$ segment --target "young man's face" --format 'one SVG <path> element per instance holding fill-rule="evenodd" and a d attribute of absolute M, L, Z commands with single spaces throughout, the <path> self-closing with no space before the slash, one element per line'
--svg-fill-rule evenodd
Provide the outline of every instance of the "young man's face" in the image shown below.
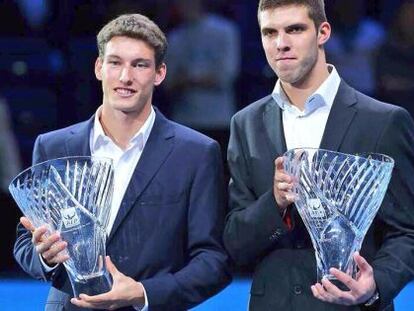
<path fill-rule="evenodd" d="M 152 95 L 154 86 L 159 85 L 165 77 L 166 71 L 165 63 L 157 69 L 155 63 L 155 54 L 153 49 L 144 41 L 123 36 L 115 36 L 105 45 L 105 53 L 102 59 L 98 58 L 95 64 L 95 73 L 98 80 L 102 81 L 103 97 L 104 107 L 125 113 L 141 113 L 145 107 L 151 106 Z"/>
<path fill-rule="evenodd" d="M 326 42 L 329 37 L 330 31 L 329 24 L 325 23 L 321 25 L 323 31 L 318 31 L 308 14 L 308 10 L 305 6 L 297 5 L 289 5 L 277 8 L 265 10 L 259 13 L 261 36 L 263 45 L 268 63 L 282 82 L 292 84 L 301 83 L 311 75 L 316 63 L 321 60 L 322 55 L 321 50 L 322 44 Z"/>

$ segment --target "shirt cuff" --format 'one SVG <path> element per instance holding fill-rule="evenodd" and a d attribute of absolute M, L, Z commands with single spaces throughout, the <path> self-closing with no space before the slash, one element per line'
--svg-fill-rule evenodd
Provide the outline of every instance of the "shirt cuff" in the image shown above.
<path fill-rule="evenodd" d="M 144 305 L 140 304 L 142 305 L 134 305 L 133 308 L 137 311 L 148 311 L 148 309 L 149 305 L 147 296 L 145 288 L 142 284 L 141 282 L 142 290 L 143 288 L 144 298 Z"/>
<path fill-rule="evenodd" d="M 39 254 L 38 254 L 40 261 L 43 267 L 45 273 L 48 273 L 56 269 L 58 265 L 59 264 L 57 264 L 52 267 L 51 268 L 48 264 L 47 265 L 44 261 L 41 255 Z"/>

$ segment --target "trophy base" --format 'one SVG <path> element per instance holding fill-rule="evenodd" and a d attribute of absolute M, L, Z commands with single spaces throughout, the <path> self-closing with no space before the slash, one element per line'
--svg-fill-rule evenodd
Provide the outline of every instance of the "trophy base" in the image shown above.
<path fill-rule="evenodd" d="M 110 276 L 106 273 L 102 274 L 102 275 L 89 278 L 84 282 L 78 282 L 71 279 L 71 283 L 74 295 L 74 297 L 79 297 L 80 294 L 86 294 L 92 296 L 104 293 L 110 291 L 112 287 L 112 281 Z"/>

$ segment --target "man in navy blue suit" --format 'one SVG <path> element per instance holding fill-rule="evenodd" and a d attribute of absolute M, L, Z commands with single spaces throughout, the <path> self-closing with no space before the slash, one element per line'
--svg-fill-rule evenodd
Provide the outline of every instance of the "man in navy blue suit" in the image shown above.
<path fill-rule="evenodd" d="M 224 223 L 223 182 L 220 149 L 216 142 L 201 134 L 166 119 L 152 104 L 153 89 L 162 83 L 166 74 L 164 59 L 167 43 L 164 35 L 157 25 L 144 16 L 137 14 L 120 16 L 103 27 L 97 37 L 99 55 L 95 64 L 95 75 L 102 82 L 103 103 L 91 119 L 66 128 L 40 135 L 34 144 L 33 164 L 54 158 L 85 155 L 110 157 L 114 160 L 115 176 L 112 212 L 107 230 L 108 269 L 114 281 L 112 291 L 96 296 L 82 295 L 73 299 L 70 283 L 62 263 L 68 258 L 60 252 L 67 246 L 56 233 L 46 237 L 46 227 L 34 228 L 27 218 L 22 217 L 14 250 L 15 258 L 24 270 L 35 278 L 52 281 L 52 285 L 46 305 L 46 310 L 112 309 L 122 308 L 140 310 L 183 310 L 193 307 L 225 287 L 231 279 L 227 264 L 227 257 L 222 245 L 221 238 Z"/>

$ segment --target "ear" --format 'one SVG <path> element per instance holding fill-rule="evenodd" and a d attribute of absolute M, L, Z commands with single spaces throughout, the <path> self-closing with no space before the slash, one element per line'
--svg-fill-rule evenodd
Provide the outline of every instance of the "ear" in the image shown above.
<path fill-rule="evenodd" d="M 321 46 L 323 45 L 329 40 L 331 32 L 331 27 L 329 23 L 328 22 L 324 22 L 319 26 L 318 37 L 318 45 Z"/>
<path fill-rule="evenodd" d="M 160 85 L 162 83 L 166 76 L 167 70 L 166 64 L 164 63 L 162 63 L 156 70 L 156 74 L 154 84 L 156 86 Z"/>
<path fill-rule="evenodd" d="M 95 62 L 95 75 L 97 79 L 101 81 L 102 79 L 102 72 L 103 60 L 99 57 L 98 57 Z"/>

